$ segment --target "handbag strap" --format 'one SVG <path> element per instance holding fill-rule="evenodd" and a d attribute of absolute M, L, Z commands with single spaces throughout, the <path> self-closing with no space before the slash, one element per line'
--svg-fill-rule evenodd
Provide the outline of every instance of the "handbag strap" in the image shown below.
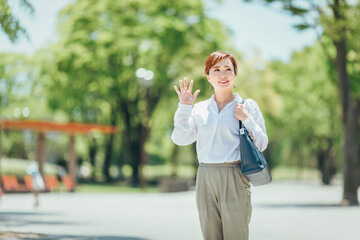
<path fill-rule="evenodd" d="M 242 98 L 240 102 L 240 104 L 244 104 L 246 100 L 246 98 Z M 242 127 L 242 121 L 239 120 L 239 129 L 243 128 Z"/>

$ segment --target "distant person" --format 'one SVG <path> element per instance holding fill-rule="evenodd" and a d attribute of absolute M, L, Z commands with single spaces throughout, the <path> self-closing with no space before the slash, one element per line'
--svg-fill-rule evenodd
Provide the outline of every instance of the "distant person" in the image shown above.
<path fill-rule="evenodd" d="M 45 184 L 43 179 L 41 175 L 37 164 L 30 164 L 28 168 L 27 169 L 27 173 L 32 176 L 32 188 L 31 190 L 34 195 L 35 202 L 34 205 L 36 207 L 40 206 L 39 205 L 39 194 L 40 192 L 45 190 Z"/>
<path fill-rule="evenodd" d="M 196 182 L 196 199 L 202 233 L 205 240 L 245 240 L 249 239 L 249 225 L 252 211 L 250 185 L 249 180 L 242 174 L 240 160 L 239 119 L 245 125 L 258 150 L 263 151 L 267 148 L 268 139 L 262 114 L 256 102 L 251 99 L 247 99 L 244 104 L 240 104 L 242 98 L 236 93 L 232 92 L 237 71 L 237 63 L 233 56 L 225 52 L 218 51 L 210 54 L 205 63 L 205 74 L 210 85 L 214 89 L 214 93 L 208 100 L 197 103 L 192 107 L 200 90 L 195 91 L 192 95 L 193 81 L 188 84 L 187 78 L 179 81 L 180 89 L 174 86 L 180 101 L 174 119 L 174 130 L 172 134 L 172 139 L 174 143 L 181 146 L 191 144 L 196 141 L 196 147 L 199 164 Z"/>

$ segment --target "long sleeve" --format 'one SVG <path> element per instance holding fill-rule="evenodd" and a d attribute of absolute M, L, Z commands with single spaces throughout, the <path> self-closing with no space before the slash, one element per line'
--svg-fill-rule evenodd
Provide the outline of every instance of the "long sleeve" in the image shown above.
<path fill-rule="evenodd" d="M 265 126 L 265 122 L 262 114 L 257 104 L 254 100 L 250 99 L 249 99 L 245 102 L 245 106 L 249 113 L 249 118 L 244 121 L 243 120 L 244 127 L 245 126 L 259 151 L 262 152 L 267 148 L 268 143 L 268 139 Z"/>
<path fill-rule="evenodd" d="M 195 121 L 192 115 L 193 110 L 192 105 L 180 104 L 179 102 L 179 105 L 174 117 L 174 129 L 171 138 L 174 143 L 180 146 L 183 146 L 188 145 L 196 141 L 197 137 L 197 130 L 196 126 Z"/>

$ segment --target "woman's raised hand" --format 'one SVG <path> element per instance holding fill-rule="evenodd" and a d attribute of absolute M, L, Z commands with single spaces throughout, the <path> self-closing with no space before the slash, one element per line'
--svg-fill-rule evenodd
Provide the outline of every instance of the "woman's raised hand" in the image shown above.
<path fill-rule="evenodd" d="M 187 89 L 187 80 L 188 79 L 184 78 L 184 84 L 181 79 L 179 82 L 180 88 L 180 92 L 179 90 L 175 85 L 174 88 L 177 93 L 178 94 L 180 103 L 183 104 L 191 105 L 195 102 L 196 98 L 200 91 L 201 90 L 196 90 L 192 96 L 192 93 L 193 81 L 192 79 L 189 85 L 189 89 Z"/>

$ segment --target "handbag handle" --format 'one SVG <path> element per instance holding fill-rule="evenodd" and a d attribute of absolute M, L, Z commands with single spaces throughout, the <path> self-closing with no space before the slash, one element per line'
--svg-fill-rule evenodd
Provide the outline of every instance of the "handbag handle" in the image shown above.
<path fill-rule="evenodd" d="M 240 102 L 240 104 L 244 104 L 246 100 L 246 98 L 242 98 Z M 240 129 L 243 127 L 242 124 L 243 126 L 242 121 L 239 120 L 239 129 Z"/>

